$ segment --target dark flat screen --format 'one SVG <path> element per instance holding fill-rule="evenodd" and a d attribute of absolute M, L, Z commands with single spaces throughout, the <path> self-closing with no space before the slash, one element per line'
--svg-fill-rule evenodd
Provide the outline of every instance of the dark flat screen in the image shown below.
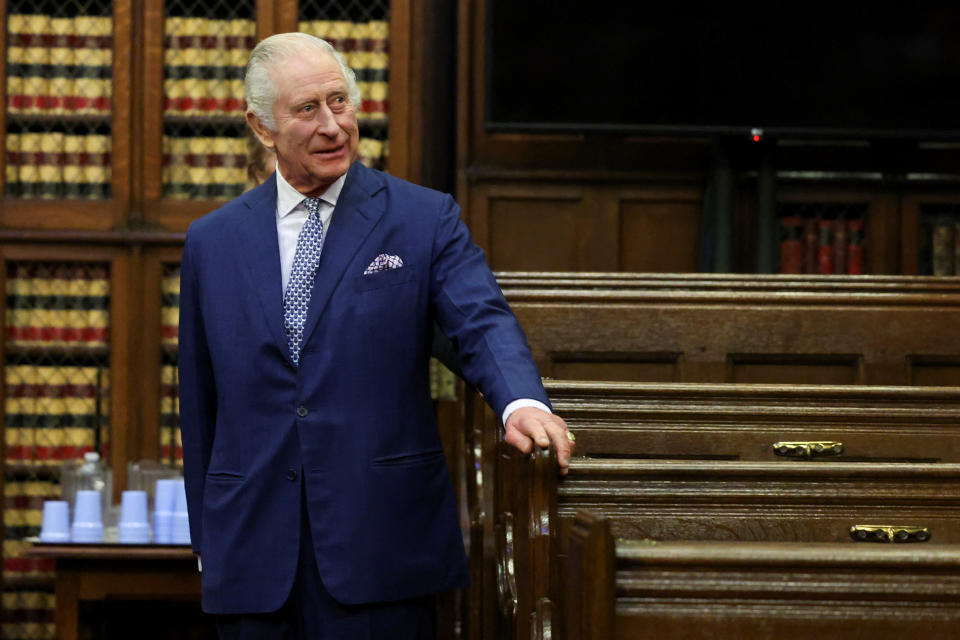
<path fill-rule="evenodd" d="M 488 0 L 486 120 L 490 130 L 618 130 L 640 132 L 745 132 L 756 126 L 777 134 L 960 138 L 960 3 L 847 3 L 771 2 L 749 7 L 740 3 L 636 2 L 607 2 L 579 0 Z"/>

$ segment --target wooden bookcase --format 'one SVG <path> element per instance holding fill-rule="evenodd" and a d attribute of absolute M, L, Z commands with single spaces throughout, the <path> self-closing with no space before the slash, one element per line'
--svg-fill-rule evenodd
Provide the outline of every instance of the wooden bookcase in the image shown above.
<path fill-rule="evenodd" d="M 228 124 L 236 141 L 246 135 L 242 110 L 170 117 L 170 93 L 178 58 L 169 52 L 174 36 L 166 22 L 192 7 L 210 7 L 205 26 L 229 27 L 216 7 L 231 3 L 172 0 L 87 0 L 70 4 L 74 13 L 45 24 L 36 34 L 17 25 L 11 34 L 7 16 L 40 15 L 56 4 L 18 0 L 0 0 L 0 150 L 0 256 L 4 262 L 0 275 L 10 300 L 47 305 L 65 317 L 75 311 L 55 307 L 90 304 L 83 288 L 52 273 L 60 269 L 82 280 L 88 267 L 104 274 L 96 286 L 105 290 L 106 343 L 95 348 L 10 346 L 10 323 L 6 301 L 3 310 L 5 340 L 0 345 L 5 361 L 30 366 L 30 362 L 95 361 L 103 376 L 102 394 L 99 372 L 94 401 L 84 397 L 84 406 L 97 408 L 83 419 L 95 425 L 96 439 L 84 430 L 74 452 L 91 449 L 93 441 L 107 456 L 114 473 L 114 502 L 125 486 L 127 462 L 177 456 L 169 448 L 172 429 L 162 427 L 175 411 L 169 378 L 176 344 L 169 336 L 170 282 L 179 264 L 185 230 L 190 222 L 222 205 L 235 194 L 225 192 L 222 198 L 174 197 L 164 183 L 171 147 L 164 130 L 172 123 L 200 131 Z M 418 34 L 435 26 L 437 13 L 446 11 L 441 0 L 373 0 L 367 3 L 345 2 L 343 15 L 324 16 L 328 3 L 317 0 L 238 0 L 235 5 L 245 23 L 234 25 L 238 31 L 218 34 L 228 43 L 215 52 L 230 59 L 212 72 L 238 79 L 249 48 L 266 35 L 338 23 L 340 47 L 356 47 L 371 68 L 359 70 L 360 87 L 374 92 L 374 113 L 361 113 L 361 136 L 385 151 L 380 166 L 397 176 L 423 182 L 436 158 L 436 132 L 422 121 L 431 111 L 421 109 L 442 56 Z M 3 588 L 16 602 L 12 609 L 5 604 L 3 638 L 53 637 L 51 563 L 21 557 L 14 538 L 35 534 L 43 499 L 55 496 L 56 473 L 8 465 L 7 446 L 0 444 L 5 473 L 0 475 L 0 490 L 11 489 L 3 504 L 8 525 L 5 540 Z M 23 108 L 24 78 L 62 77 L 70 84 L 80 65 L 51 59 L 49 51 L 65 45 L 97 48 L 101 76 L 107 78 L 108 95 L 100 97 L 100 113 L 78 113 L 42 102 L 29 114 Z M 54 180 L 63 180 L 64 164 L 83 178 L 84 149 L 21 149 L 22 131 L 37 135 L 75 130 L 107 140 L 98 175 L 107 175 L 108 185 L 96 193 L 75 197 L 76 187 L 53 187 L 37 198 L 20 188 L 22 164 L 50 165 Z M 38 293 L 25 290 L 11 297 L 6 274 L 37 266 L 49 274 L 37 291 L 63 288 L 54 298 L 38 303 Z M 85 9 L 101 13 L 97 26 L 109 31 L 86 39 L 74 30 Z M 5 384 L 5 400 L 12 392 L 58 394 L 65 385 L 55 381 L 39 385 Z M 245 173 L 246 147 L 233 143 L 227 164 Z M 222 99 L 224 84 L 208 94 Z M 11 448 L 20 442 L 4 430 Z M 54 433 L 54 440 L 63 440 L 66 427 Z"/>

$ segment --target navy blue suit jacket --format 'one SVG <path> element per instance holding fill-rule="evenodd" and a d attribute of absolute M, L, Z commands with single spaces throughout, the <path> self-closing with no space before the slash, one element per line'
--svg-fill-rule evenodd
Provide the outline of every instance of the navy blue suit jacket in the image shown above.
<path fill-rule="evenodd" d="M 429 395 L 428 368 L 433 320 L 457 344 L 465 378 L 479 388 L 498 415 L 514 399 L 526 397 L 548 402 L 524 337 L 478 247 L 473 244 L 451 197 L 354 164 L 348 173 L 327 234 L 310 303 L 299 368 L 292 366 L 284 332 L 280 265 L 276 223 L 275 177 L 190 225 L 184 249 L 181 278 L 179 386 L 184 463 L 193 547 L 203 558 L 203 607 L 211 613 L 250 613 L 277 610 L 287 598 L 295 575 L 300 531 L 302 473 L 317 563 L 327 591 L 344 604 L 404 599 L 465 585 L 468 575 L 455 504 Z M 364 276 L 365 268 L 381 253 L 400 256 L 404 267 Z"/>

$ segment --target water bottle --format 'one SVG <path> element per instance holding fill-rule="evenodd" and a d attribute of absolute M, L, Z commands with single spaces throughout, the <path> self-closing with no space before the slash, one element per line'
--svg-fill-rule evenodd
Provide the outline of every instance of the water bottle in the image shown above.
<path fill-rule="evenodd" d="M 111 506 L 112 494 L 112 471 L 106 463 L 100 459 L 99 452 L 87 452 L 82 463 L 76 462 L 69 462 L 64 464 L 61 471 L 61 490 L 63 499 L 67 501 L 70 507 L 71 517 L 74 512 L 77 492 L 83 490 L 97 491 L 101 497 L 101 512 L 106 514 Z"/>

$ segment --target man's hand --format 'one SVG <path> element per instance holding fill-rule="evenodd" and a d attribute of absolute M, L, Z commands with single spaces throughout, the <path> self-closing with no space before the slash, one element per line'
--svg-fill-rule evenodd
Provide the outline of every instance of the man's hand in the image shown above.
<path fill-rule="evenodd" d="M 521 407 L 510 414 L 505 424 L 505 440 L 525 454 L 531 454 L 534 444 L 546 449 L 552 441 L 557 452 L 561 474 L 567 474 L 574 443 L 568 436 L 569 428 L 562 418 L 533 407 Z"/>

